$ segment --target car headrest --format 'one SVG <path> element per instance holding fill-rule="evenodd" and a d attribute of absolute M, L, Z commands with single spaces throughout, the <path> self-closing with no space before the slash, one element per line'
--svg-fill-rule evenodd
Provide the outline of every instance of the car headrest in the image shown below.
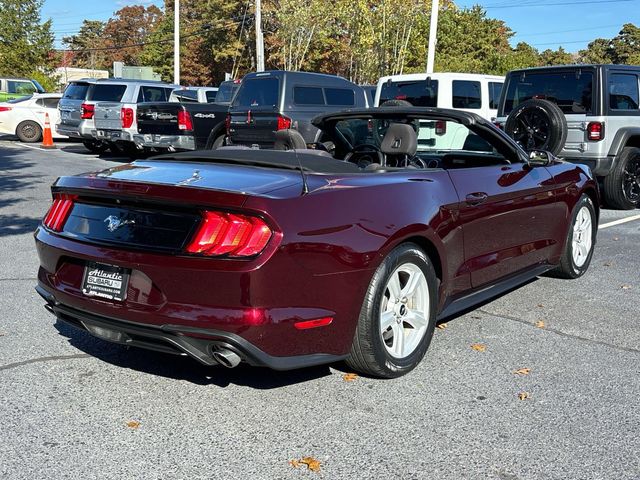
<path fill-rule="evenodd" d="M 414 129 L 411 125 L 400 123 L 391 123 L 388 128 L 386 133 L 381 143 L 380 149 L 382 153 L 389 155 L 403 155 L 414 156 L 417 150 L 417 135 Z"/>
<path fill-rule="evenodd" d="M 303 136 L 297 131 L 292 129 L 286 129 L 277 131 L 275 135 L 274 150 L 283 150 L 306 149 L 307 147 L 306 143 Z"/>

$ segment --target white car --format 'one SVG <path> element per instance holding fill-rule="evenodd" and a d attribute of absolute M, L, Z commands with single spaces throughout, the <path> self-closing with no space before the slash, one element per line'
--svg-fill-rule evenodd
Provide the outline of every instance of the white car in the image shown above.
<path fill-rule="evenodd" d="M 49 115 L 50 124 L 53 138 L 68 138 L 55 132 L 55 126 L 59 121 L 58 103 L 63 94 L 35 94 L 18 98 L 0 103 L 0 134 L 6 134 L 15 135 L 23 142 L 32 143 L 41 141 L 45 125 L 45 114 Z"/>
<path fill-rule="evenodd" d="M 380 107 L 385 101 L 394 100 L 405 100 L 415 106 L 459 109 L 477 114 L 488 120 L 497 116 L 497 107 L 505 77 L 492 75 L 444 72 L 439 72 L 428 74 L 424 73 L 387 76 L 380 78 L 377 85 L 375 100 L 375 105 Z"/>

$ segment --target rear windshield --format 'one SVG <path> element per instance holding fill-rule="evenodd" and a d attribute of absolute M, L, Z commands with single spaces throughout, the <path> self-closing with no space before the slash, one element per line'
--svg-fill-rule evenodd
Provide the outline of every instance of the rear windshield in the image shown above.
<path fill-rule="evenodd" d="M 508 115 L 512 110 L 525 101 L 532 99 L 544 99 L 554 102 L 566 114 L 592 113 L 592 100 L 593 72 L 575 71 L 528 73 L 515 73 L 510 76 L 504 104 L 504 115 Z"/>
<path fill-rule="evenodd" d="M 413 106 L 432 107 L 437 107 L 438 87 L 438 80 L 426 80 L 398 82 L 388 81 L 382 85 L 379 102 L 381 106 L 385 101 L 395 99 L 409 101 Z"/>
<path fill-rule="evenodd" d="M 63 96 L 64 99 L 75 100 L 84 100 L 90 85 L 86 83 L 70 83 L 65 90 Z"/>
<path fill-rule="evenodd" d="M 277 106 L 279 97 L 279 78 L 269 77 L 267 78 L 253 78 L 243 81 L 239 90 L 233 102 L 233 107 L 238 108 L 273 108 Z"/>
<path fill-rule="evenodd" d="M 238 89 L 240 84 L 230 81 L 221 83 L 215 97 L 215 103 L 230 103 L 233 98 L 233 96 Z M 208 93 L 207 96 L 208 99 Z"/>
<path fill-rule="evenodd" d="M 88 100 L 99 101 L 103 101 L 120 102 L 121 99 L 126 89 L 126 85 L 110 84 L 97 84 L 92 86 L 90 90 Z"/>

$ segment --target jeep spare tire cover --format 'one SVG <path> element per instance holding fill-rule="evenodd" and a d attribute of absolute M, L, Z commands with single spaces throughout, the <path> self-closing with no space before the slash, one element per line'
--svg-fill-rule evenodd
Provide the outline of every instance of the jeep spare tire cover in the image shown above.
<path fill-rule="evenodd" d="M 540 99 L 530 99 L 517 106 L 508 116 L 505 125 L 505 132 L 527 151 L 534 150 L 546 150 L 557 156 L 563 148 L 567 137 L 568 130 L 565 116 L 558 106 L 551 101 Z"/>

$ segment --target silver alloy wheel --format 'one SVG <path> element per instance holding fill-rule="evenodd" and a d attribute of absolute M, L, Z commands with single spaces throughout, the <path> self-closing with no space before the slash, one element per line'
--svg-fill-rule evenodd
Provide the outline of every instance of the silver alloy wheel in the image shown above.
<path fill-rule="evenodd" d="M 396 268 L 388 280 L 381 303 L 380 313 L 380 333 L 387 352 L 394 358 L 405 358 L 415 351 L 425 335 L 429 321 L 430 304 L 429 293 L 429 288 L 426 277 L 420 267 L 413 263 L 407 262 Z"/>
<path fill-rule="evenodd" d="M 592 238 L 593 228 L 591 211 L 587 206 L 583 206 L 578 212 L 573 226 L 572 245 L 572 258 L 575 265 L 580 268 L 585 264 L 592 246 Z"/>

